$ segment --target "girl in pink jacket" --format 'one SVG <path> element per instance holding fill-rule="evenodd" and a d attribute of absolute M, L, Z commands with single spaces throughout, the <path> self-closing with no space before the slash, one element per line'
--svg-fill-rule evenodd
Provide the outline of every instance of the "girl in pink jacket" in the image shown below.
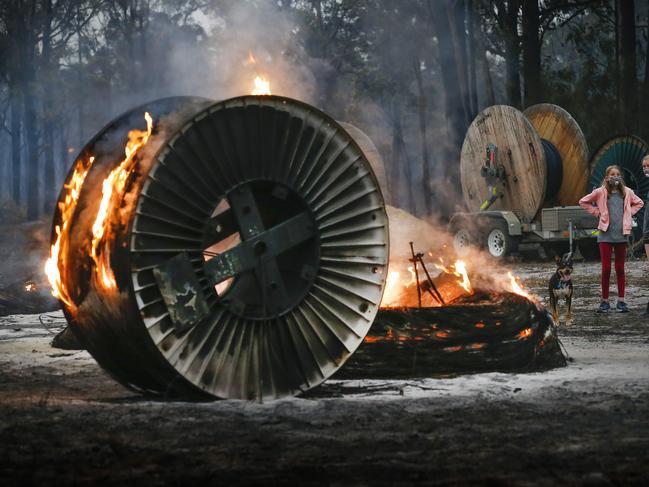
<path fill-rule="evenodd" d="M 607 167 L 601 187 L 595 189 L 579 201 L 579 205 L 591 214 L 599 218 L 598 228 L 600 232 L 597 237 L 602 263 L 601 285 L 602 291 L 602 300 L 597 312 L 606 312 L 611 309 L 608 301 L 612 254 L 615 253 L 615 267 L 618 291 L 618 299 L 616 307 L 619 312 L 628 312 L 629 310 L 624 300 L 625 286 L 624 262 L 628 240 L 632 227 L 632 216 L 642 208 L 644 203 L 633 191 L 625 186 L 620 168 L 615 165 Z"/>

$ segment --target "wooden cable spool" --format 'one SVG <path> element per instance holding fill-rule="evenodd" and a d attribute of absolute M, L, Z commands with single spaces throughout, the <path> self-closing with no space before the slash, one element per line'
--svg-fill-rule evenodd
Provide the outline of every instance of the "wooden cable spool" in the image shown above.
<path fill-rule="evenodd" d="M 549 104 L 539 104 L 531 107 L 524 113 L 510 106 L 500 105 L 489 107 L 478 114 L 469 127 L 463 143 L 460 166 L 461 181 L 465 203 L 470 211 L 477 211 L 483 203 L 491 197 L 489 185 L 481 172 L 487 157 L 487 147 L 492 143 L 497 149 L 496 162 L 504 174 L 495 187 L 499 197 L 489 209 L 514 211 L 525 222 L 532 221 L 542 207 L 553 205 L 574 205 L 585 192 L 588 171 L 587 144 L 581 129 L 570 115 L 558 106 Z"/>

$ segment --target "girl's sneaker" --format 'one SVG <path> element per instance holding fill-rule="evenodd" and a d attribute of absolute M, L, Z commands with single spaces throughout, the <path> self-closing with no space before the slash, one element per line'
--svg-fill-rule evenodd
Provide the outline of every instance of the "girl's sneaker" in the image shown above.
<path fill-rule="evenodd" d="M 605 301 L 601 301 L 601 302 L 597 310 L 595 311 L 598 313 L 605 313 L 609 311 L 610 310 L 610 306 L 609 302 Z"/>
<path fill-rule="evenodd" d="M 617 311 L 623 313 L 627 313 L 629 312 L 629 308 L 628 307 L 624 301 L 618 301 L 616 307 Z"/>

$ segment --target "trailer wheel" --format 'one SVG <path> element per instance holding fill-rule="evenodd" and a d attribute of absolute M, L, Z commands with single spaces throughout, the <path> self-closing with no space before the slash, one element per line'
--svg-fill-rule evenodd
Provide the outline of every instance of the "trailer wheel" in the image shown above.
<path fill-rule="evenodd" d="M 491 256 L 497 259 L 501 259 L 516 251 L 518 246 L 518 242 L 516 239 L 509 235 L 508 226 L 503 220 L 493 220 L 491 224 L 491 229 L 486 232 L 485 247 Z"/>
<path fill-rule="evenodd" d="M 474 233 L 470 230 L 466 219 L 461 218 L 455 220 L 450 223 L 450 231 L 453 235 L 453 244 L 454 250 L 457 255 L 462 257 L 467 255 L 471 247 L 477 245 L 479 240 Z"/>
<path fill-rule="evenodd" d="M 598 260 L 600 257 L 598 242 L 594 239 L 588 239 L 586 240 L 581 240 L 576 243 L 582 256 L 586 260 Z"/>
<path fill-rule="evenodd" d="M 467 255 L 472 244 L 473 239 L 468 229 L 464 228 L 459 228 L 454 232 L 453 242 L 454 250 L 458 256 L 463 256 Z"/>

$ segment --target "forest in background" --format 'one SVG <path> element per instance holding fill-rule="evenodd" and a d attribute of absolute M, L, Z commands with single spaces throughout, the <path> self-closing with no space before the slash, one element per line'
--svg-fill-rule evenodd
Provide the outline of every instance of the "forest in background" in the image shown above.
<path fill-rule="evenodd" d="M 393 204 L 420 216 L 448 215 L 460 205 L 459 154 L 466 129 L 479 110 L 497 103 L 523 108 L 539 102 L 555 103 L 569 111 L 582 127 L 592 152 L 609 137 L 621 133 L 633 133 L 649 141 L 649 0 L 45 0 L 0 0 L 0 223 L 49 217 L 61 184 L 79 149 L 102 127 L 125 110 L 157 98 L 178 95 L 195 95 L 218 99 L 249 93 L 256 72 L 269 76 L 273 93 L 309 101 L 339 120 L 355 124 L 371 137 L 385 161 Z"/>

